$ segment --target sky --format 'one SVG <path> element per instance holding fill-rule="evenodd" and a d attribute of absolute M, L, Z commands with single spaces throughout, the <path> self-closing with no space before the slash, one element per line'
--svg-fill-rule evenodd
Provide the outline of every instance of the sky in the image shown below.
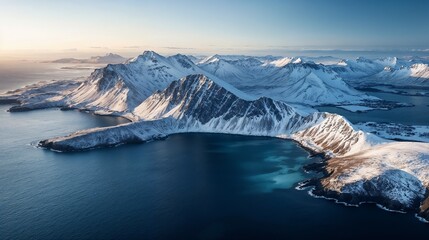
<path fill-rule="evenodd" d="M 54 53 L 71 55 L 115 52 L 129 55 L 149 49 L 165 53 L 227 53 L 272 54 L 286 50 L 327 50 L 331 49 L 352 50 L 407 50 L 420 51 L 429 49 L 429 0 L 386 1 L 366 0 L 231 0 L 194 0 L 140 0 L 104 1 L 90 0 L 0 0 L 0 56 L 26 54 Z"/>

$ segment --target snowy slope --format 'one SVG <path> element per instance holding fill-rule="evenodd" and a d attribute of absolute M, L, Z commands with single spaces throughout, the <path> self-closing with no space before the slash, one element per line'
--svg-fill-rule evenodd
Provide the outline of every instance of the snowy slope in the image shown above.
<path fill-rule="evenodd" d="M 124 64 L 107 65 L 107 67 L 95 70 L 84 84 L 75 90 L 69 97 L 73 107 L 119 112 L 129 112 L 154 92 L 165 88 L 171 82 L 179 78 L 200 71 L 185 55 L 176 55 L 166 58 L 152 51 L 146 51 L 141 55 L 128 61 Z"/>
<path fill-rule="evenodd" d="M 318 124 L 304 129 L 293 134 L 292 138 L 296 140 L 306 147 L 311 149 L 316 152 L 323 152 L 332 157 L 339 156 L 348 156 L 371 148 L 376 145 L 388 142 L 387 140 L 380 138 L 370 133 L 364 132 L 355 127 L 348 121 L 344 118 L 338 115 L 329 113 L 323 113 L 325 118 Z"/>
<path fill-rule="evenodd" d="M 126 143 L 141 142 L 151 141 L 163 138 L 169 134 L 175 132 L 172 128 L 174 122 L 171 120 L 164 119 L 160 121 L 150 121 L 126 123 L 116 126 L 99 128 L 95 128 L 79 131 L 66 136 L 41 141 L 38 145 L 51 149 L 59 151 L 76 151 L 104 147 L 111 147 Z"/>
<path fill-rule="evenodd" d="M 429 86 L 429 64 L 417 63 L 410 66 L 397 68 L 391 67 L 386 67 L 380 72 L 372 76 L 361 80 L 369 83 L 373 83 L 375 79 L 378 84 L 384 84 L 398 86 Z"/>
<path fill-rule="evenodd" d="M 271 61 L 267 61 L 263 62 L 255 58 L 246 58 L 231 60 L 226 60 L 216 55 L 207 58 L 198 64 L 202 69 L 230 83 L 242 91 L 246 93 L 260 97 L 264 96 L 291 103 L 297 103 L 313 105 L 351 103 L 357 103 L 363 100 L 376 100 L 376 99 L 358 91 L 347 85 L 336 72 L 323 65 L 310 62 L 305 62 L 300 58 L 282 58 Z"/>
<path fill-rule="evenodd" d="M 147 136 L 152 136 L 152 129 L 141 130 L 140 125 L 146 126 L 147 122 L 156 122 L 166 127 L 156 134 L 166 135 L 179 132 L 217 132 L 253 135 L 262 135 L 275 136 L 281 133 L 285 135 L 292 131 L 300 130 L 304 125 L 317 123 L 321 114 L 317 114 L 307 117 L 303 117 L 295 112 L 293 108 L 282 102 L 277 102 L 265 97 L 251 101 L 246 100 L 239 97 L 238 90 L 230 91 L 221 83 L 214 82 L 203 75 L 191 75 L 173 82 L 164 90 L 156 92 L 137 107 L 133 113 L 134 123 L 121 125 L 109 128 L 99 128 L 73 134 L 67 137 L 57 138 L 45 141 L 41 145 L 59 150 L 80 149 L 91 147 L 123 143 L 137 139 L 148 140 Z M 105 132 L 106 137 L 93 137 L 94 132 Z M 90 142 L 86 145 L 82 143 L 86 140 Z"/>
<path fill-rule="evenodd" d="M 9 111 L 24 111 L 32 109 L 38 109 L 52 107 L 62 107 L 66 105 L 66 100 L 65 96 L 78 87 L 85 80 L 80 78 L 79 79 L 69 80 L 59 80 L 43 81 L 33 84 L 28 85 L 16 90 L 10 91 L 0 95 L 0 103 L 4 102 L 7 103 L 13 102 L 14 103 L 19 103 L 19 105 L 11 107 Z"/>
<path fill-rule="evenodd" d="M 302 59 L 300 58 L 288 57 L 284 57 L 286 58 L 283 58 L 268 62 L 265 63 L 264 66 L 268 66 L 270 65 L 278 68 L 283 67 L 291 63 L 301 63 L 302 61 Z"/>
<path fill-rule="evenodd" d="M 353 195 L 352 203 L 357 203 L 361 201 L 376 201 L 381 202 L 387 207 L 391 209 L 404 210 L 418 207 L 424 199 L 427 187 L 429 189 L 429 144 L 425 143 L 395 142 L 381 144 L 347 157 L 339 157 L 328 160 L 326 171 L 332 173 L 320 182 L 327 190 L 335 192 L 341 196 Z"/>
<path fill-rule="evenodd" d="M 354 89 L 344 82 L 338 74 L 322 65 L 311 63 L 306 63 L 298 62 L 296 63 L 288 64 L 281 68 L 273 74 L 263 79 L 257 83 L 261 86 L 258 90 L 254 88 L 250 91 L 255 94 L 269 94 L 274 98 L 288 102 L 298 102 L 313 105 L 334 104 L 359 102 L 363 100 L 376 100 L 376 99 Z M 269 86 L 268 92 L 263 86 Z"/>
<path fill-rule="evenodd" d="M 429 86 L 429 68 L 427 59 L 417 57 L 408 59 L 401 59 L 394 57 L 383 58 L 371 60 L 360 57 L 355 60 L 341 60 L 338 64 L 329 66 L 332 70 L 336 72 L 349 83 L 354 86 L 363 86 L 386 85 L 414 87 L 425 86 Z"/>
<path fill-rule="evenodd" d="M 385 66 L 383 64 L 381 60 L 377 62 L 372 60 L 360 57 L 358 59 L 352 60 L 345 59 L 341 60 L 338 64 L 330 66 L 331 69 L 339 74 L 343 78 L 347 81 L 350 81 L 373 75 L 383 70 Z"/>
<path fill-rule="evenodd" d="M 235 86 L 240 85 L 244 82 L 253 81 L 255 80 L 255 76 L 250 73 L 245 71 L 246 67 L 250 67 L 249 63 L 246 62 L 241 59 L 241 60 L 228 61 L 218 57 L 218 55 L 214 55 L 207 58 L 200 62 L 198 66 L 207 72 L 221 79 L 223 79 L 229 83 Z M 260 66 L 262 63 L 256 59 L 257 63 L 256 66 Z"/>
<path fill-rule="evenodd" d="M 178 54 L 166 58 L 152 51 L 146 51 L 141 55 L 128 61 L 124 64 L 110 65 L 104 68 L 98 69 L 93 72 L 86 82 L 73 92 L 69 97 L 69 101 L 73 107 L 124 113 L 130 112 L 154 92 L 166 88 L 171 82 L 187 75 L 193 74 L 206 73 L 196 65 L 185 55 Z M 244 98 L 252 98 L 242 93 L 238 93 Z M 217 82 L 224 82 L 220 79 L 216 79 Z M 226 83 L 224 83 L 224 87 L 228 87 Z M 231 90 L 236 88 L 229 86 Z"/>
<path fill-rule="evenodd" d="M 300 58 L 257 57 L 233 56 L 228 57 L 216 55 L 206 58 L 196 65 L 186 56 L 179 54 L 168 57 L 164 57 L 152 51 L 146 51 L 141 55 L 120 64 L 110 64 L 103 68 L 97 69 L 82 84 L 72 91 L 66 91 L 61 93 L 60 89 L 44 88 L 41 84 L 39 89 L 44 89 L 46 95 L 52 94 L 58 97 L 54 101 L 43 98 L 25 98 L 26 106 L 20 109 L 27 109 L 49 107 L 67 107 L 92 110 L 101 113 L 122 115 L 130 112 L 154 92 L 164 89 L 173 81 L 191 74 L 203 74 L 218 83 L 224 82 L 222 85 L 232 91 L 237 88 L 241 91 L 234 92 L 244 99 L 252 100 L 262 97 L 269 97 L 281 101 L 297 104 L 311 105 L 336 104 L 354 104 L 364 100 L 374 100 L 374 98 L 356 91 L 343 82 L 341 78 L 325 66 L 312 63 L 303 62 Z M 108 55 L 107 58 L 115 56 Z"/>
<path fill-rule="evenodd" d="M 317 112 L 304 117 L 296 112 L 293 107 L 283 102 L 264 97 L 254 100 L 248 100 L 241 98 L 238 90 L 233 90 L 223 82 L 218 83 L 202 75 L 190 75 L 180 80 L 174 81 L 164 90 L 156 92 L 135 108 L 134 112 L 126 116 L 138 123 L 149 121 L 162 121 L 166 119 L 173 119 L 172 124 L 164 134 L 165 135 L 176 132 L 212 132 L 292 138 L 300 142 L 309 148 L 317 152 L 327 153 L 332 156 L 342 156 L 366 148 L 383 141 L 374 136 L 355 130 L 349 122 L 339 115 Z M 127 131 L 130 139 L 135 140 L 142 132 Z M 105 145 L 109 138 L 99 138 L 100 143 L 91 143 L 90 146 Z M 63 144 L 64 138 L 50 140 L 53 145 L 51 147 L 55 148 L 55 141 Z M 116 128 L 129 128 L 134 125 L 126 124 Z M 74 144 L 72 136 L 66 139 L 70 144 Z M 84 138 L 84 134 L 78 134 L 80 140 Z M 127 142 L 126 137 L 119 140 Z"/>
<path fill-rule="evenodd" d="M 172 117 L 176 119 L 186 119 L 190 118 L 202 124 L 209 124 L 213 120 L 218 121 L 217 124 L 228 123 L 231 119 L 234 123 L 241 122 L 240 126 L 232 126 L 241 128 L 244 131 L 247 127 L 251 127 L 252 129 L 261 128 L 261 132 L 269 133 L 271 130 L 274 134 L 285 127 L 277 123 L 282 121 L 295 122 L 292 118 L 298 120 L 302 117 L 295 112 L 293 108 L 286 104 L 281 102 L 277 102 L 264 97 L 251 101 L 243 99 L 237 94 L 238 90 L 232 91 L 223 85 L 210 79 L 203 75 L 190 75 L 178 81 L 175 81 L 163 91 L 155 93 L 135 109 L 134 114 L 139 120 L 152 120 L 161 118 Z M 246 121 L 257 121 L 258 123 L 245 125 Z"/>
<path fill-rule="evenodd" d="M 337 64 L 340 60 L 341 62 L 341 58 L 330 56 L 320 56 L 314 57 L 303 56 L 299 57 L 302 58 L 305 62 L 309 62 L 310 61 L 318 64 L 329 65 Z"/>

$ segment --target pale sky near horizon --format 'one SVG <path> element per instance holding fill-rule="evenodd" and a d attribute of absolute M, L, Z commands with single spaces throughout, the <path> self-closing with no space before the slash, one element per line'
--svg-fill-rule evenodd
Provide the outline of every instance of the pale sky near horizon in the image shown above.
<path fill-rule="evenodd" d="M 0 55 L 48 52 L 55 53 L 115 52 L 129 54 L 147 49 L 151 49 L 165 53 L 174 52 L 205 53 L 219 52 L 248 53 L 260 52 L 268 54 L 282 49 L 295 50 L 309 49 L 396 50 L 429 50 L 429 0 L 390 1 L 360 0 L 328 0 L 324 1 L 312 0 L 303 1 L 291 0 L 277 0 L 255 1 L 230 0 L 204 1 L 145 0 L 141 1 L 127 0 L 122 1 L 44 0 L 33 1 L 25 0 L 0 0 Z"/>

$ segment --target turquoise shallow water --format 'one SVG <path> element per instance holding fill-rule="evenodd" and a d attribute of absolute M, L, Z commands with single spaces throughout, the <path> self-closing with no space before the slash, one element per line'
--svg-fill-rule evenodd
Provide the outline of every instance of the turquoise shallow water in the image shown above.
<path fill-rule="evenodd" d="M 36 148 L 32 144 L 44 138 L 66 134 L 73 131 L 90 127 L 114 125 L 125 121 L 117 118 L 96 116 L 75 111 L 44 110 L 21 113 L 6 113 L 7 106 L 3 105 L 0 109 L 0 228 L 1 239 L 132 239 L 163 239 L 264 238 L 317 238 L 321 237 L 357 239 L 379 236 L 388 237 L 409 237 L 426 235 L 429 230 L 428 225 L 419 222 L 410 214 L 399 214 L 383 211 L 372 205 L 357 208 L 338 205 L 331 201 L 313 198 L 304 191 L 295 190 L 296 183 L 310 176 L 302 171 L 303 165 L 316 159 L 308 159 L 308 154 L 293 142 L 279 139 L 213 134 L 190 134 L 174 135 L 165 140 L 143 144 L 124 145 L 120 147 L 75 153 L 58 153 Z"/>

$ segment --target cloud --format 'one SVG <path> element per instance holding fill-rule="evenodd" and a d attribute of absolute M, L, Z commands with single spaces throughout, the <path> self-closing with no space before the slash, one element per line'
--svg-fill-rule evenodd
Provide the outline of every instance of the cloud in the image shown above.
<path fill-rule="evenodd" d="M 79 50 L 76 48 L 69 48 L 67 49 L 63 49 L 63 51 L 68 52 L 75 52 Z"/>
<path fill-rule="evenodd" d="M 180 47 L 162 47 L 166 49 L 179 50 L 192 50 L 196 48 L 192 48 Z"/>
<path fill-rule="evenodd" d="M 134 49 L 143 48 L 140 46 L 125 46 L 122 48 Z"/>
<path fill-rule="evenodd" d="M 425 52 L 423 53 L 429 52 L 429 48 L 414 48 L 409 50 L 412 52 Z"/>
<path fill-rule="evenodd" d="M 108 47 L 96 46 L 90 46 L 90 48 L 95 49 L 110 49 Z"/>

